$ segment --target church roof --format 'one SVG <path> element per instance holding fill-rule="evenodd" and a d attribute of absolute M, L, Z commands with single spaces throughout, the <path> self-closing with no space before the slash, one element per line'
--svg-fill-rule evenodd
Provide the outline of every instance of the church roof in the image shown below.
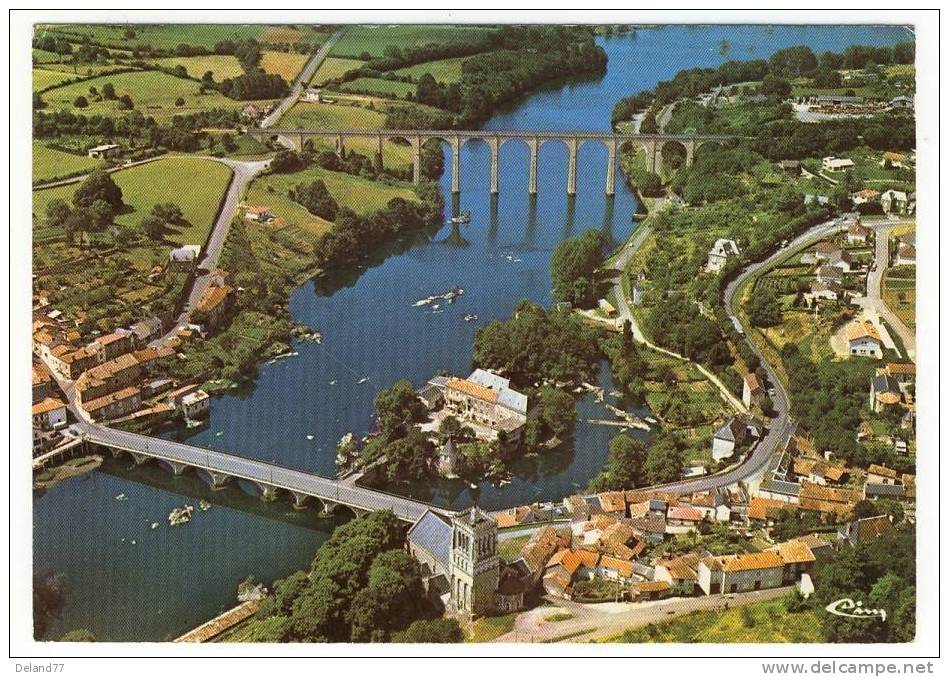
<path fill-rule="evenodd" d="M 406 537 L 409 542 L 426 551 L 438 560 L 445 570 L 449 569 L 452 528 L 450 523 L 442 516 L 427 509 L 422 516 L 409 530 Z"/>

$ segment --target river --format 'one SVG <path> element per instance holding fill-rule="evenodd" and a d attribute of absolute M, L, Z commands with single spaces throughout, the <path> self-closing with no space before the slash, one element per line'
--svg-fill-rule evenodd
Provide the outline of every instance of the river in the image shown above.
<path fill-rule="evenodd" d="M 371 430 L 374 393 L 403 377 L 419 386 L 439 370 L 464 375 L 470 370 L 472 337 L 478 325 L 508 316 L 519 299 L 550 303 L 549 261 L 554 247 L 565 237 L 596 227 L 614 244 L 631 235 L 636 199 L 620 180 L 614 199 L 604 196 L 606 148 L 591 142 L 579 151 L 577 196 L 566 196 L 566 147 L 548 142 L 540 150 L 537 199 L 527 196 L 528 148 L 520 142 L 506 143 L 500 153 L 500 196 L 492 198 L 488 190 L 490 151 L 483 142 L 470 142 L 462 149 L 460 209 L 471 210 L 471 223 L 420 235 L 377 256 L 370 266 L 301 285 L 289 299 L 292 317 L 323 332 L 324 344 L 302 343 L 294 346 L 295 355 L 264 366 L 252 386 L 214 400 L 209 425 L 185 439 L 194 444 L 223 449 L 322 474 L 335 473 L 335 443 L 346 431 L 362 434 Z M 61 483 L 34 499 L 34 572 L 62 576 L 66 604 L 47 636 L 55 638 L 72 628 L 87 627 L 102 641 L 160 640 L 175 636 L 235 603 L 236 585 L 249 574 L 267 582 L 305 566 L 339 520 L 320 519 L 314 510 L 295 512 L 284 501 L 266 504 L 237 487 L 213 494 L 196 476 L 176 478 L 155 467 L 130 468 L 112 460 L 99 471 Z M 610 58 L 603 78 L 558 83 L 491 117 L 484 128 L 502 130 L 607 131 L 614 100 L 647 88 L 689 66 L 716 66 L 728 59 L 764 58 L 781 47 L 807 43 L 816 52 L 842 49 L 851 44 L 893 44 L 909 36 L 899 27 L 689 27 L 669 26 L 599 40 Z M 457 480 L 410 488 L 414 495 L 448 506 L 461 507 L 475 502 L 488 509 L 563 497 L 583 486 L 603 466 L 608 441 L 616 429 L 583 422 L 599 413 L 599 405 L 586 396 L 580 400 L 574 438 L 555 451 L 517 463 L 513 482 L 499 488 L 487 482 L 474 490 Z M 215 505 L 185 527 L 169 528 L 166 517 L 171 507 L 205 497 Z M 417 299 L 457 287 L 466 289 L 460 299 L 435 311 L 412 306 Z M 450 206 L 451 153 L 447 153 L 442 186 Z M 600 382 L 610 388 L 605 369 Z"/>

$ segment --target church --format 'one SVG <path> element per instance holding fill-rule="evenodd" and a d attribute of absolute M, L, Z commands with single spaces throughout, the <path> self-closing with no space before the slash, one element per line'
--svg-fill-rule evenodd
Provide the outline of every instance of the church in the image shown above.
<path fill-rule="evenodd" d="M 497 553 L 497 522 L 476 506 L 450 517 L 428 510 L 409 530 L 406 537 L 408 550 L 421 565 L 429 593 L 439 597 L 449 613 L 472 617 L 488 615 L 498 610 L 510 611 L 522 608 L 526 584 L 522 577 L 506 570 L 510 566 L 502 563 Z"/>

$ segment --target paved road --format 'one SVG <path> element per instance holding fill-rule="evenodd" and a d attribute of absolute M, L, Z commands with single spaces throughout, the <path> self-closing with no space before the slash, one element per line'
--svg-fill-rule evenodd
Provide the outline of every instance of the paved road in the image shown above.
<path fill-rule="evenodd" d="M 254 178 L 268 167 L 270 160 L 254 161 L 240 161 L 224 158 L 207 158 L 227 165 L 234 172 L 221 208 L 206 245 L 201 254 L 199 271 L 196 276 L 182 310 L 174 325 L 166 334 L 152 342 L 152 346 L 159 344 L 190 322 L 191 311 L 211 282 L 211 272 L 217 266 L 233 217 L 236 212 L 245 188 Z"/>
<path fill-rule="evenodd" d="M 694 597 L 681 597 L 648 602 L 584 604 L 558 599 L 548 598 L 555 606 L 538 607 L 517 615 L 514 630 L 493 640 L 497 642 L 521 642 L 556 641 L 556 637 L 564 637 L 563 642 L 582 642 L 611 639 L 627 630 L 639 628 L 651 623 L 662 623 L 696 611 L 722 611 L 726 603 L 732 608 L 781 597 L 794 589 L 794 585 L 766 590 L 734 594 L 729 596 L 717 595 Z M 545 618 L 557 613 L 571 613 L 573 617 L 565 620 L 548 622 Z"/>
<path fill-rule="evenodd" d="M 876 236 L 875 266 L 870 272 L 867 279 L 867 292 L 865 304 L 870 307 L 889 324 L 899 336 L 911 360 L 916 360 L 916 335 L 887 305 L 882 298 L 882 286 L 883 276 L 889 265 L 889 234 L 893 227 L 899 223 L 909 223 L 913 221 L 906 221 L 896 222 L 889 221 L 878 224 L 868 224 L 875 230 Z"/>
<path fill-rule="evenodd" d="M 260 123 L 260 128 L 267 128 L 275 124 L 286 111 L 296 103 L 308 83 L 312 78 L 316 71 L 327 57 L 333 46 L 341 35 L 344 29 L 340 29 L 331 36 L 312 57 L 305 66 L 288 96 L 267 116 Z"/>

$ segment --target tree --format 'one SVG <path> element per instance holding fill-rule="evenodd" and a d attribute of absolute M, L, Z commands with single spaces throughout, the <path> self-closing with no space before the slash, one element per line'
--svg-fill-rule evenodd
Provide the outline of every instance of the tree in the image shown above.
<path fill-rule="evenodd" d="M 103 199 L 98 199 L 93 202 L 89 208 L 92 219 L 92 223 L 96 230 L 101 230 L 112 224 L 114 216 L 114 211 L 111 205 Z"/>
<path fill-rule="evenodd" d="M 34 639 L 43 639 L 51 623 L 60 613 L 65 603 L 64 592 L 61 579 L 53 575 L 44 575 L 33 574 L 33 619 Z"/>
<path fill-rule="evenodd" d="M 276 152 L 270 164 L 271 171 L 278 173 L 290 173 L 298 171 L 304 167 L 305 163 L 297 152 L 283 149 Z"/>
<path fill-rule="evenodd" d="M 175 203 L 170 202 L 166 203 L 157 203 L 152 208 L 151 213 L 160 218 L 166 223 L 180 224 L 185 221 L 181 207 Z"/>
<path fill-rule="evenodd" d="M 63 227 L 71 212 L 70 208 L 64 200 L 57 198 L 49 202 L 46 209 L 46 222 L 48 227 L 55 229 Z"/>
<path fill-rule="evenodd" d="M 551 386 L 542 386 L 537 395 L 538 405 L 538 416 L 543 426 L 557 437 L 562 436 L 572 429 L 575 421 L 575 402 L 572 395 L 558 388 Z"/>
<path fill-rule="evenodd" d="M 644 466 L 646 483 L 650 485 L 657 484 L 662 484 L 674 481 L 680 478 L 683 464 L 683 458 L 680 443 L 673 435 L 660 432 L 653 441 L 647 452 Z"/>
<path fill-rule="evenodd" d="M 105 82 L 102 87 L 102 95 L 103 99 L 108 100 L 116 100 L 116 94 L 114 86 L 111 82 Z"/>
<path fill-rule="evenodd" d="M 176 107 L 181 107 L 185 105 L 185 99 L 182 97 L 177 97 L 174 102 Z"/>
<path fill-rule="evenodd" d="M 289 190 L 289 197 L 303 206 L 312 214 L 329 221 L 335 221 L 338 210 L 338 204 L 327 189 L 323 180 L 318 179 L 308 184 L 300 184 Z"/>
<path fill-rule="evenodd" d="M 765 289 L 754 292 L 746 305 L 746 309 L 750 320 L 754 326 L 763 327 L 773 327 L 781 324 L 782 320 L 782 310 L 776 292 L 771 289 Z"/>
<path fill-rule="evenodd" d="M 663 193 L 663 187 L 662 180 L 659 175 L 653 172 L 648 172 L 639 177 L 638 184 L 641 194 L 645 197 L 660 197 Z"/>
<path fill-rule="evenodd" d="M 604 261 L 603 242 L 601 232 L 591 229 L 577 237 L 565 239 L 555 249 L 551 263 L 551 272 L 553 283 L 554 298 L 559 301 L 567 301 L 578 306 L 585 306 L 591 304 L 596 294 L 595 273 Z"/>
<path fill-rule="evenodd" d="M 412 623 L 403 631 L 394 633 L 391 638 L 391 642 L 406 643 L 461 643 L 464 639 L 463 631 L 455 618 L 438 618 L 429 620 L 417 620 Z"/>
<path fill-rule="evenodd" d="M 355 642 L 374 642 L 387 641 L 392 632 L 404 629 L 421 614 L 421 604 L 424 594 L 420 572 L 418 564 L 410 554 L 402 550 L 389 550 L 378 555 L 373 561 L 367 576 L 367 585 L 356 594 L 347 617 L 351 625 L 351 640 Z"/>
<path fill-rule="evenodd" d="M 140 222 L 140 227 L 145 234 L 152 239 L 159 240 L 163 237 L 166 223 L 163 219 L 153 214 L 149 214 L 142 218 Z"/>
<path fill-rule="evenodd" d="M 387 461 L 385 468 L 387 479 L 391 482 L 423 479 L 429 476 L 435 456 L 435 449 L 433 444 L 422 431 L 413 429 L 404 437 L 395 440 L 386 445 L 385 452 Z"/>
<path fill-rule="evenodd" d="M 84 108 L 88 107 L 88 101 L 85 96 L 79 95 L 73 100 L 73 105 L 78 108 Z"/>
<path fill-rule="evenodd" d="M 405 379 L 398 381 L 389 388 L 379 392 L 375 399 L 376 412 L 382 436 L 388 439 L 405 435 L 413 423 L 424 418 L 426 411 L 425 406 L 416 393 L 410 382 Z"/>
<path fill-rule="evenodd" d="M 647 453 L 645 444 L 640 440 L 634 439 L 625 433 L 610 438 L 607 462 L 604 468 L 593 480 L 590 485 L 592 491 L 603 491 L 631 489 L 641 486 L 645 483 L 645 464 Z"/>
<path fill-rule="evenodd" d="M 121 110 L 130 110 L 134 108 L 134 103 L 129 94 L 124 94 L 119 98 L 117 106 Z"/>
<path fill-rule="evenodd" d="M 34 92 L 32 96 L 32 104 L 33 110 L 40 110 L 46 108 L 47 104 L 46 103 L 39 92 Z"/>
<path fill-rule="evenodd" d="M 103 200 L 113 208 L 114 212 L 119 212 L 123 206 L 121 188 L 114 182 L 109 173 L 98 167 L 86 177 L 74 194 L 73 202 L 76 207 L 89 207 L 97 200 Z"/>
<path fill-rule="evenodd" d="M 769 60 L 772 71 L 777 75 L 784 77 L 796 77 L 812 72 L 818 65 L 818 61 L 812 50 L 806 46 L 795 46 L 775 51 Z"/>
<path fill-rule="evenodd" d="M 768 75 L 762 80 L 761 89 L 761 93 L 771 96 L 778 96 L 783 97 L 787 96 L 791 93 L 792 89 L 791 83 L 780 77 Z"/>
<path fill-rule="evenodd" d="M 96 636 L 89 630 L 85 628 L 80 628 L 69 631 L 63 635 L 60 641 L 67 642 L 96 642 L 97 640 Z"/>

